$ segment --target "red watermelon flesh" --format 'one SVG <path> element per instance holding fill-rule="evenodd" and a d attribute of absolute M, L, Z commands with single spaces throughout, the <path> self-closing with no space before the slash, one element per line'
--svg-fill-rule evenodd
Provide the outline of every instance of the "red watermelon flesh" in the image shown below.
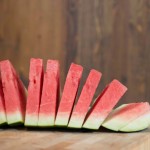
<path fill-rule="evenodd" d="M 19 78 L 19 77 L 11 63 L 7 60 L 3 61 L 2 61 L 0 65 L 1 67 L 1 71 L 2 83 L 4 95 L 5 100 L 6 112 L 7 119 L 7 123 L 11 125 L 12 124 L 16 124 L 25 122 L 24 121 L 25 112 L 26 98 L 26 90 L 22 82 Z"/>
<path fill-rule="evenodd" d="M 40 103 L 42 87 L 43 77 L 43 60 L 41 59 L 36 59 L 32 58 L 30 61 L 30 67 L 29 76 L 29 80 L 28 93 L 26 109 L 25 124 L 27 126 L 37 126 L 38 124 L 38 118 Z"/>
<path fill-rule="evenodd" d="M 47 67 L 46 71 L 44 75 L 44 79 L 43 86 L 41 102 L 40 107 L 39 118 L 38 122 L 38 126 L 54 126 L 55 116 L 56 118 L 56 112 L 59 100 L 59 73 L 59 62 L 56 60 L 48 60 L 47 63 Z"/>
<path fill-rule="evenodd" d="M 118 131 L 122 128 L 126 126 L 131 122 L 141 116 L 150 111 L 150 106 L 148 102 L 142 102 L 140 103 L 132 103 L 124 105 L 123 106 L 118 108 L 113 111 L 112 112 L 103 123 L 102 126 L 109 129 L 116 131 Z"/>
<path fill-rule="evenodd" d="M 7 123 L 6 116 L 5 106 L 4 101 L 4 96 L 2 86 L 1 79 L 1 75 L 0 78 L 0 125 L 6 124 Z"/>
<path fill-rule="evenodd" d="M 80 79 L 82 75 L 83 67 L 79 65 L 72 63 L 69 70 L 64 87 L 64 89 L 62 95 L 62 96 L 58 110 L 55 122 L 55 125 L 60 126 L 67 126 L 72 109 L 76 96 L 80 81 Z"/>
<path fill-rule="evenodd" d="M 74 108 L 73 112 L 70 119 L 68 127 L 79 128 L 81 128 L 84 121 L 86 115 L 88 111 L 89 106 L 95 93 L 96 89 L 98 85 L 102 74 L 99 72 L 93 69 L 94 70 L 91 70 L 89 75 L 84 86 L 83 87 L 83 88 L 77 103 L 75 107 Z"/>
<path fill-rule="evenodd" d="M 87 117 L 83 125 L 83 128 L 95 129 L 99 129 L 99 128 L 108 115 L 116 104 L 126 91 L 128 89 L 125 86 L 118 81 L 117 80 L 113 80 L 104 90 L 96 100 Z"/>

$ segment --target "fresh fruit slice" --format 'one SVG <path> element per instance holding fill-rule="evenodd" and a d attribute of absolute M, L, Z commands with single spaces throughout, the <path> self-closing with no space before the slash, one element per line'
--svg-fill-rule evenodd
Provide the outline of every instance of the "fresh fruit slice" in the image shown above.
<path fill-rule="evenodd" d="M 126 132 L 133 132 L 143 130 L 149 127 L 150 123 L 150 111 L 147 112 L 143 115 L 134 120 L 124 127 L 119 130 L 119 131 Z"/>
<path fill-rule="evenodd" d="M 101 77 L 101 73 L 95 70 L 91 70 L 89 75 L 83 88 L 77 103 L 73 110 L 73 112 L 70 119 L 68 127 L 79 128 L 81 128 L 84 121 L 86 115 L 88 111 L 89 106 L 91 102 L 97 87 L 99 83 Z"/>
<path fill-rule="evenodd" d="M 1 70 L 2 84 L 3 88 L 5 103 L 6 109 L 7 123 L 10 125 L 16 125 L 20 123 L 24 123 L 25 110 L 26 102 L 26 90 L 23 84 L 12 65 L 8 60 L 7 60 L 0 62 Z"/>
<path fill-rule="evenodd" d="M 105 119 L 111 111 L 116 104 L 126 91 L 128 89 L 125 86 L 118 81 L 117 80 L 113 80 L 104 90 L 102 93 L 102 94 L 99 95 L 89 113 L 90 114 L 88 114 L 84 124 L 83 123 L 83 128 L 96 129 L 94 130 L 99 129 L 99 128 Z"/>
<path fill-rule="evenodd" d="M 60 126 L 67 126 L 72 109 L 76 96 L 82 73 L 83 69 L 82 66 L 75 64 L 72 63 L 69 70 L 64 87 L 64 89 L 62 95 L 62 96 L 58 110 L 56 119 L 55 124 L 55 125 Z"/>
<path fill-rule="evenodd" d="M 7 123 L 6 114 L 5 108 L 4 99 L 3 88 L 2 90 L 3 86 L 2 88 L 1 77 L 0 75 L 0 77 L 0 126 Z"/>
<path fill-rule="evenodd" d="M 30 65 L 29 80 L 28 94 L 27 101 L 26 109 L 25 124 L 27 126 L 37 126 L 38 124 L 38 118 L 40 103 L 42 87 L 43 77 L 43 60 L 41 59 L 36 59 L 32 58 L 30 61 Z"/>
<path fill-rule="evenodd" d="M 147 112 L 150 111 L 150 107 L 148 103 L 146 102 L 142 103 L 132 103 L 125 105 L 124 106 L 113 111 L 104 122 L 102 125 L 104 127 L 115 131 L 119 131 L 119 130 L 127 125 L 131 122 Z"/>
<path fill-rule="evenodd" d="M 54 126 L 55 116 L 56 118 L 56 112 L 59 100 L 59 66 L 59 62 L 55 60 L 48 60 L 47 63 L 47 67 L 46 71 L 44 75 L 44 79 L 43 86 L 41 102 L 40 107 L 39 118 L 38 122 L 38 126 L 48 127 L 49 126 Z"/>

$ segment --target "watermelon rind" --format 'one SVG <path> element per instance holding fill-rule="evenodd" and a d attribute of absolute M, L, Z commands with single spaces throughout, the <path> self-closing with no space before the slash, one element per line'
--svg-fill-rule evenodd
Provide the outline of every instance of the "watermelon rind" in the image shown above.
<path fill-rule="evenodd" d="M 127 132 L 131 130 L 131 132 L 140 130 L 141 127 L 141 130 L 145 128 L 149 125 L 148 120 L 148 119 L 146 120 L 147 117 L 145 117 L 150 115 L 146 112 L 149 112 L 150 107 L 148 103 L 129 103 L 131 104 L 123 105 L 119 107 L 113 111 L 112 112 L 103 123 L 102 126 L 108 129 L 115 131 L 123 131 Z M 140 120 L 148 123 L 138 123 Z M 137 118 L 137 120 L 134 124 L 134 122 Z M 144 118 L 144 114 L 146 115 Z M 137 121 L 137 125 L 136 124 Z M 124 128 L 125 127 L 127 128 Z"/>
<path fill-rule="evenodd" d="M 113 122 L 110 126 L 109 122 L 107 122 L 108 119 L 112 117 L 112 116 L 123 108 L 127 106 L 129 104 L 124 104 L 122 105 L 111 111 L 111 112 L 105 120 L 102 125 L 102 126 L 106 128 L 114 131 L 118 131 L 118 126 L 117 128 L 116 124 L 120 124 L 120 121 L 116 120 L 113 120 L 116 122 Z"/>
<path fill-rule="evenodd" d="M 38 122 L 38 126 L 41 127 L 53 127 L 54 125 L 54 117 L 51 117 L 46 115 L 42 115 L 41 114 L 40 119 Z"/>
<path fill-rule="evenodd" d="M 6 115 L 4 112 L 0 112 L 0 126 L 6 124 L 7 124 Z"/>
<path fill-rule="evenodd" d="M 150 110 L 149 112 L 141 116 L 134 120 L 124 127 L 119 130 L 119 131 L 126 132 L 134 132 L 143 130 L 149 127 L 150 123 Z"/>

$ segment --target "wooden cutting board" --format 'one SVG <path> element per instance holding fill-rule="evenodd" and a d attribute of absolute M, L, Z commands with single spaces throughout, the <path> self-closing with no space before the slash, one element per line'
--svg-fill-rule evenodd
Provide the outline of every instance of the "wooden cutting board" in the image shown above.
<path fill-rule="evenodd" d="M 110 132 L 103 129 L 99 131 L 95 132 L 84 130 L 80 131 L 70 130 L 60 129 L 38 130 L 40 129 L 35 130 L 20 128 L 14 129 L 10 128 L 12 129 L 0 129 L 0 150 L 37 150 L 70 150 L 98 150 L 132 150 L 150 150 L 150 129 L 145 130 L 141 132 L 131 133 L 120 133 Z"/>

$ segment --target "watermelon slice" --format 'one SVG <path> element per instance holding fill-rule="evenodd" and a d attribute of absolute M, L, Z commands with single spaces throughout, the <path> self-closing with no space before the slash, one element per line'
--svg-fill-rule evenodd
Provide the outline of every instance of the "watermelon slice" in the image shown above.
<path fill-rule="evenodd" d="M 58 110 L 56 119 L 55 124 L 55 125 L 60 126 L 67 126 L 72 109 L 76 96 L 82 73 L 83 69 L 82 66 L 75 64 L 72 63 L 69 70 L 64 87 L 64 89 L 62 95 L 62 96 Z"/>
<path fill-rule="evenodd" d="M 4 96 L 2 86 L 1 79 L 1 75 L 0 78 L 0 126 L 6 124 L 7 123 L 6 116 L 5 106 L 4 101 Z"/>
<path fill-rule="evenodd" d="M 95 70 L 91 70 L 89 75 L 83 88 L 77 103 L 75 107 L 71 116 L 71 117 L 68 127 L 79 128 L 81 128 L 84 121 L 86 115 L 88 111 L 89 106 L 91 102 L 97 87 L 99 83 L 101 77 L 101 73 Z"/>
<path fill-rule="evenodd" d="M 59 62 L 55 60 L 48 60 L 47 63 L 47 67 L 46 71 L 44 75 L 44 80 L 42 94 L 41 102 L 40 107 L 39 118 L 38 122 L 38 126 L 48 127 L 49 126 L 54 126 L 55 116 L 56 118 L 56 112 L 59 100 Z"/>
<path fill-rule="evenodd" d="M 36 59 L 32 58 L 30 61 L 30 67 L 29 76 L 29 80 L 28 93 L 26 109 L 25 124 L 27 126 L 37 126 L 38 124 L 38 118 L 40 103 L 42 87 L 43 77 L 43 60 L 41 59 Z"/>
<path fill-rule="evenodd" d="M 150 111 L 147 112 L 143 115 L 134 120 L 124 127 L 119 130 L 119 131 L 126 132 L 133 132 L 143 130 L 149 127 L 150 123 Z"/>
<path fill-rule="evenodd" d="M 117 80 L 113 80 L 104 90 L 96 100 L 87 117 L 83 125 L 83 128 L 95 129 L 99 129 L 99 128 L 105 119 L 111 111 L 112 109 L 123 95 L 126 91 L 128 89 L 122 84 L 118 81 Z"/>
<path fill-rule="evenodd" d="M 122 106 L 118 108 L 113 111 L 112 112 L 104 122 L 102 125 L 103 127 L 116 131 L 118 131 L 129 124 L 131 122 L 139 117 L 143 115 L 148 112 L 150 111 L 150 107 L 148 103 L 146 102 L 144 103 L 133 103 L 125 105 Z M 145 120 L 145 117 L 144 118 Z"/>
<path fill-rule="evenodd" d="M 2 83 L 4 95 L 5 101 L 6 110 L 7 122 L 10 125 L 15 125 L 20 123 L 24 123 L 25 110 L 26 100 L 26 90 L 23 84 L 12 65 L 8 60 L 7 60 L 0 62 L 1 71 Z"/>

